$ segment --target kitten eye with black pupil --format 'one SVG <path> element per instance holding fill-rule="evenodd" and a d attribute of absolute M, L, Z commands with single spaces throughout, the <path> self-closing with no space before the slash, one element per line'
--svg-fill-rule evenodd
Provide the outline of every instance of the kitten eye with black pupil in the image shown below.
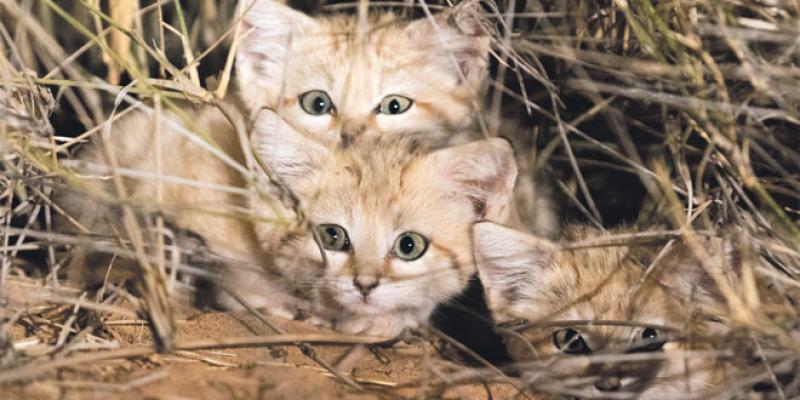
<path fill-rule="evenodd" d="M 324 248 L 328 250 L 344 252 L 349 250 L 350 246 L 349 238 L 345 229 L 338 225 L 332 224 L 323 224 L 318 226 L 317 231 L 321 242 Z"/>
<path fill-rule="evenodd" d="M 560 350 L 568 354 L 586 354 L 591 353 L 591 350 L 578 332 L 572 329 L 565 329 L 554 332 L 553 337 L 553 344 Z"/>
<path fill-rule="evenodd" d="M 315 99 L 314 97 L 312 104 L 312 108 L 315 112 L 320 113 L 324 112 L 324 111 L 327 106 L 326 102 L 325 101 L 322 97 L 316 97 Z"/>
<path fill-rule="evenodd" d="M 638 352 L 653 352 L 661 350 L 666 343 L 665 341 L 657 340 L 658 334 L 658 330 L 651 328 L 647 328 L 642 331 L 641 337 L 644 344 L 635 348 L 633 351 Z"/>
<path fill-rule="evenodd" d="M 657 331 L 653 328 L 646 328 L 642 333 L 642 338 L 645 339 L 655 339 L 658 335 Z"/>
<path fill-rule="evenodd" d="M 331 227 L 327 227 L 329 228 L 326 228 L 326 232 L 331 239 L 335 241 L 338 240 L 338 235 L 339 237 L 337 230 Z"/>
<path fill-rule="evenodd" d="M 319 90 L 311 90 L 300 95 L 299 99 L 301 107 L 306 113 L 313 115 L 323 115 L 331 112 L 333 108 L 332 102 L 329 96 L 325 91 Z"/>
<path fill-rule="evenodd" d="M 405 112 L 410 108 L 413 103 L 411 99 L 403 96 L 397 95 L 388 95 L 382 99 L 377 109 L 379 113 L 392 115 L 401 114 Z"/>
<path fill-rule="evenodd" d="M 413 232 L 407 232 L 398 236 L 395 242 L 393 252 L 394 255 L 399 258 L 408 261 L 412 261 L 417 259 L 424 255 L 428 246 L 428 240 L 420 234 Z"/>

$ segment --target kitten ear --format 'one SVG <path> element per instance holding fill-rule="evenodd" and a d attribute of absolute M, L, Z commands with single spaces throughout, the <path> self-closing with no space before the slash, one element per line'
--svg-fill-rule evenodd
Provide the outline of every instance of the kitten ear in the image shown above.
<path fill-rule="evenodd" d="M 236 69 L 239 88 L 242 97 L 252 112 L 261 107 L 270 99 L 266 98 L 270 86 L 280 86 L 287 61 L 291 56 L 291 44 L 298 36 L 306 34 L 315 27 L 316 22 L 310 17 L 273 0 L 241 0 L 239 4 L 239 15 L 242 15 L 241 30 L 242 35 L 236 52 Z"/>
<path fill-rule="evenodd" d="M 485 292 L 487 303 L 497 323 L 509 318 L 505 312 L 515 304 L 527 298 L 540 286 L 538 280 L 543 269 L 550 267 L 553 263 L 553 256 L 559 247 L 553 242 L 517 231 L 492 222 L 481 222 L 473 225 L 473 242 L 478 273 Z"/>
<path fill-rule="evenodd" d="M 500 138 L 492 138 L 435 151 L 429 155 L 428 164 L 432 171 L 438 171 L 445 184 L 457 195 L 469 198 L 473 205 L 475 216 L 474 220 L 481 220 L 485 219 L 500 222 L 505 222 L 511 217 L 513 191 L 518 170 L 511 146 L 507 140 Z"/>
<path fill-rule="evenodd" d="M 328 155 L 328 150 L 318 142 L 295 130 L 276 114 L 270 110 L 263 109 L 258 114 L 253 127 L 251 140 L 254 151 L 264 163 L 268 165 L 273 172 L 293 190 L 297 190 L 298 184 L 303 182 L 310 183 L 312 179 L 322 167 Z"/>
<path fill-rule="evenodd" d="M 458 79 L 465 78 L 467 85 L 477 90 L 483 82 L 487 71 L 490 45 L 490 36 L 480 3 L 476 0 L 467 0 L 448 10 L 435 15 L 433 19 L 423 18 L 408 25 L 406 29 L 412 41 L 431 57 L 432 61 L 453 69 L 453 73 L 459 73 Z M 460 73 L 455 69 L 456 65 L 460 69 Z"/>

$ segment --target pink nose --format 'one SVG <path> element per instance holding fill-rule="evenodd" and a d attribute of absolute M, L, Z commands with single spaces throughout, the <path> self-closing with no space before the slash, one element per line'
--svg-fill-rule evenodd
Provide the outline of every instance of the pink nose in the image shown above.
<path fill-rule="evenodd" d="M 365 298 L 369 295 L 369 293 L 379 285 L 379 278 L 375 276 L 369 275 L 359 276 L 354 277 L 353 284 Z"/>

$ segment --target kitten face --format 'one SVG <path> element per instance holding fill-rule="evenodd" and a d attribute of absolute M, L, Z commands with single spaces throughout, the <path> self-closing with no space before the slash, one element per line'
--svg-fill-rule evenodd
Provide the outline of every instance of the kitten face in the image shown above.
<path fill-rule="evenodd" d="M 319 297 L 320 312 L 336 323 L 338 328 L 349 332 L 394 335 L 406 327 L 414 327 L 425 321 L 435 305 L 459 293 L 474 272 L 470 236 L 471 222 L 486 218 L 501 221 L 508 217 L 510 197 L 516 175 L 516 164 L 509 144 L 503 139 L 491 139 L 431 152 L 426 151 L 407 138 L 382 137 L 357 143 L 345 148 L 330 149 L 296 135 L 285 134 L 282 146 L 264 146 L 257 139 L 254 143 L 256 150 L 298 196 L 308 217 L 315 224 L 327 263 L 323 261 L 318 247 L 309 234 L 288 243 L 270 237 L 272 227 L 265 225 L 259 228 L 263 244 L 287 243 L 281 253 L 298 255 L 296 262 L 279 266 L 285 275 L 300 274 L 316 271 L 315 296 Z"/>
<path fill-rule="evenodd" d="M 554 390 L 554 381 L 582 395 L 599 396 L 609 392 L 634 393 L 643 397 L 676 395 L 702 391 L 712 379 L 717 367 L 712 359 L 683 356 L 681 349 L 688 350 L 685 343 L 670 340 L 693 322 L 684 297 L 675 295 L 674 289 L 689 286 L 692 279 L 699 283 L 698 274 L 668 268 L 670 276 L 659 279 L 643 279 L 644 269 L 633 262 L 626 247 L 606 247 L 567 251 L 546 240 L 523 234 L 492 223 L 478 223 L 474 228 L 478 269 L 493 317 L 504 335 L 509 352 L 516 361 L 529 362 L 526 374 L 537 388 Z M 618 361 L 597 361 L 601 356 L 618 357 Z M 577 231 L 577 239 L 598 234 Z"/>
<path fill-rule="evenodd" d="M 265 107 L 278 112 L 292 129 L 299 133 L 328 141 L 350 141 L 368 132 L 379 134 L 419 134 L 435 140 L 446 140 L 472 121 L 473 105 L 479 95 L 487 64 L 489 38 L 476 11 L 477 3 L 454 8 L 437 16 L 434 24 L 428 18 L 412 22 L 399 20 L 392 14 L 371 17 L 361 31 L 355 16 L 335 16 L 311 18 L 271 0 L 242 1 L 244 36 L 237 53 L 237 73 L 242 96 L 252 113 Z"/>

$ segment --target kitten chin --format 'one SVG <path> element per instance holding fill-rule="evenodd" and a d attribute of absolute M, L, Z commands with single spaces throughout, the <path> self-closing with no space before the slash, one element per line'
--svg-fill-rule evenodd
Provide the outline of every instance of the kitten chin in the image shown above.
<path fill-rule="evenodd" d="M 416 312 L 400 312 L 381 315 L 373 315 L 369 316 L 361 315 L 340 315 L 336 317 L 326 319 L 334 329 L 351 334 L 357 334 L 374 336 L 395 337 L 401 334 L 404 330 L 418 328 L 425 324 L 431 310 L 419 310 Z"/>
<path fill-rule="evenodd" d="M 332 293 L 331 288 L 324 288 L 315 302 L 314 313 L 334 328 L 348 333 L 392 337 L 399 335 L 405 329 L 419 328 L 427 323 L 429 317 L 441 298 L 446 300 L 452 293 L 461 289 L 461 285 L 458 279 L 452 279 L 454 287 L 450 289 L 440 288 L 438 296 L 420 296 L 419 292 L 427 291 L 424 286 L 409 288 L 408 293 L 400 294 L 396 297 L 386 297 L 383 302 L 366 303 L 361 299 L 350 296 L 343 300 L 341 292 L 347 290 L 340 287 L 338 293 Z M 410 297 L 420 299 L 410 304 L 406 301 L 401 301 Z"/>

